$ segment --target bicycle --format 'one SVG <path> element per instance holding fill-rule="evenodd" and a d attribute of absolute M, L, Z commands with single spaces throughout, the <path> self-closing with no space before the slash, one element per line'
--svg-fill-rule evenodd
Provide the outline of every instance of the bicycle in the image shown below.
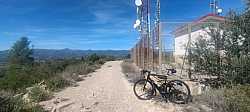
<path fill-rule="evenodd" d="M 159 92 L 163 99 L 164 98 L 167 102 L 169 101 L 178 104 L 185 104 L 189 102 L 191 98 L 191 94 L 190 89 L 186 83 L 180 80 L 168 80 L 168 76 L 164 75 L 160 75 L 154 74 L 149 71 L 145 70 L 142 70 L 142 75 L 147 76 L 143 79 L 139 80 L 135 83 L 133 88 L 135 96 L 140 99 L 143 100 L 149 100 L 155 96 L 157 95 L 157 91 Z M 176 73 L 176 70 L 172 69 L 167 69 L 167 75 L 173 74 Z M 154 80 L 151 79 L 151 75 L 152 76 L 159 80 L 156 82 L 160 82 L 162 84 L 158 85 L 156 84 Z M 138 93 L 142 91 L 144 93 L 140 94 Z M 186 90 L 187 91 L 182 91 L 182 90 Z M 139 88 L 139 90 L 136 89 Z M 148 75 L 145 75 L 146 74 Z M 146 97 L 143 97 L 144 96 Z"/>

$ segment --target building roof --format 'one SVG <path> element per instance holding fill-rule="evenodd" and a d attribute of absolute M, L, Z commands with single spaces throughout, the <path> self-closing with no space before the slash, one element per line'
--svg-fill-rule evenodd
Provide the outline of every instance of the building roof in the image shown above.
<path fill-rule="evenodd" d="M 192 23 L 203 22 L 211 18 L 215 19 L 219 21 L 224 22 L 225 21 L 225 17 L 217 15 L 217 14 L 210 13 L 206 15 L 201 17 L 197 20 Z"/>
<path fill-rule="evenodd" d="M 172 33 L 174 36 L 175 34 L 175 38 L 186 34 L 188 33 L 188 25 L 191 24 L 192 26 L 192 32 L 203 29 L 204 27 L 204 25 L 216 23 L 221 23 L 225 22 L 225 17 L 210 13 L 210 14 L 205 15 L 194 21 L 189 23 L 187 23 L 181 26 L 176 28 Z"/>

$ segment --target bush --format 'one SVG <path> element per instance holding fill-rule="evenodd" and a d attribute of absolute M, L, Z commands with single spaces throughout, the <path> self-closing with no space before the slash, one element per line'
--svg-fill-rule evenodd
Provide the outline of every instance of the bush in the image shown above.
<path fill-rule="evenodd" d="M 54 91 L 56 91 L 62 89 L 71 85 L 71 82 L 66 80 L 61 77 L 56 77 L 52 78 L 46 81 L 46 84 L 49 90 Z"/>
<path fill-rule="evenodd" d="M 239 85 L 241 86 L 235 86 L 230 89 L 226 89 L 225 92 L 225 101 L 227 102 L 224 102 L 228 105 L 227 112 L 250 112 L 250 86 L 248 85 L 242 86 L 244 85 Z"/>
<path fill-rule="evenodd" d="M 209 91 L 207 91 L 203 94 L 199 96 L 195 96 L 194 95 L 193 102 L 199 105 L 202 104 L 208 105 L 211 109 L 213 109 L 214 112 L 227 112 L 226 109 L 227 107 L 228 109 L 228 105 L 226 105 L 225 100 L 224 93 L 224 89 L 213 89 Z"/>
<path fill-rule="evenodd" d="M 122 72 L 125 73 L 136 73 L 136 69 L 132 62 L 128 60 L 126 60 L 121 64 L 122 70 Z"/>
<path fill-rule="evenodd" d="M 5 76 L 1 79 L 0 84 L 0 88 L 4 90 L 9 90 L 17 92 L 18 91 L 23 90 L 27 87 L 31 86 L 36 80 L 34 76 L 32 75 L 30 75 L 31 69 L 30 71 L 30 67 L 26 66 L 11 65 L 8 69 Z"/>
<path fill-rule="evenodd" d="M 0 78 L 4 77 L 5 75 L 6 71 L 3 67 L 2 69 L 0 64 Z"/>
<path fill-rule="evenodd" d="M 139 71 L 136 67 L 132 62 L 133 61 L 127 60 L 126 60 L 121 63 L 122 71 L 128 79 L 129 81 L 133 83 L 137 81 L 142 78 L 142 77 Z"/>
<path fill-rule="evenodd" d="M 249 68 L 250 60 L 250 56 L 242 56 L 238 57 L 234 57 L 230 59 L 230 64 L 228 64 L 226 72 L 225 78 L 227 81 L 228 82 L 235 84 L 250 84 L 250 74 L 249 76 L 250 70 L 250 66 Z"/>
<path fill-rule="evenodd" d="M 42 86 L 35 84 L 37 85 L 35 85 L 32 87 L 30 89 L 28 93 L 29 96 L 32 101 L 35 102 L 45 101 L 52 97 L 52 94 L 44 88 Z"/>
<path fill-rule="evenodd" d="M 250 112 L 250 87 L 249 85 L 245 85 L 245 86 L 240 85 L 238 86 L 234 86 L 231 88 L 211 89 L 213 90 L 208 91 L 205 93 L 199 96 L 194 97 L 194 102 L 198 102 L 197 103 L 209 105 L 215 112 Z"/>
<path fill-rule="evenodd" d="M 93 65 L 90 65 L 86 63 L 82 63 L 80 64 L 68 66 L 65 70 L 65 72 L 67 72 L 71 74 L 75 73 L 81 75 L 85 75 L 89 73 L 94 72 L 94 70 L 97 68 Z"/>
<path fill-rule="evenodd" d="M 23 101 L 21 96 L 15 96 L 14 98 L 13 94 L 6 92 L 1 91 L 0 94 L 0 112 L 44 112 L 42 108 L 38 105 L 32 105 L 28 104 Z"/>
<path fill-rule="evenodd" d="M 96 54 L 93 54 L 87 57 L 87 61 L 91 61 L 89 62 L 94 63 L 101 59 L 101 57 Z"/>

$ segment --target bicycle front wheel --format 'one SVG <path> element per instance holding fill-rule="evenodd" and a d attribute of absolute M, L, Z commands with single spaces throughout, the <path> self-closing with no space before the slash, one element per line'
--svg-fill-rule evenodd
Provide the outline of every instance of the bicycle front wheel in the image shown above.
<path fill-rule="evenodd" d="M 184 82 L 180 80 L 173 80 L 169 82 L 168 81 L 168 85 L 170 85 L 169 92 L 170 93 L 169 96 L 169 100 L 174 103 L 179 104 L 184 104 L 188 103 L 191 98 L 191 92 L 189 86 Z"/>
<path fill-rule="evenodd" d="M 154 88 L 151 82 L 150 82 L 145 79 L 142 79 L 140 80 L 135 83 L 133 88 L 135 96 L 139 99 L 144 100 L 150 100 L 154 95 Z"/>

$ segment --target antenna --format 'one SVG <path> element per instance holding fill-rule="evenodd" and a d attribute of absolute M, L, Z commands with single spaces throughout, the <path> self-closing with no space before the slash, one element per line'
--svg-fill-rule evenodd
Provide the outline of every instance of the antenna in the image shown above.
<path fill-rule="evenodd" d="M 217 0 L 210 0 L 210 10 L 212 14 L 216 14 L 216 12 Z"/>
<path fill-rule="evenodd" d="M 156 13 L 156 20 L 158 24 L 160 21 L 160 0 L 157 0 L 157 13 L 156 11 L 157 15 Z"/>
<path fill-rule="evenodd" d="M 138 7 L 142 5 L 142 0 L 135 0 L 136 7 L 137 5 Z"/>
<path fill-rule="evenodd" d="M 210 0 L 210 10 L 212 14 L 217 15 L 218 15 L 222 14 L 223 10 L 222 8 L 219 8 L 218 3 L 219 5 L 218 1 L 220 0 Z"/>

